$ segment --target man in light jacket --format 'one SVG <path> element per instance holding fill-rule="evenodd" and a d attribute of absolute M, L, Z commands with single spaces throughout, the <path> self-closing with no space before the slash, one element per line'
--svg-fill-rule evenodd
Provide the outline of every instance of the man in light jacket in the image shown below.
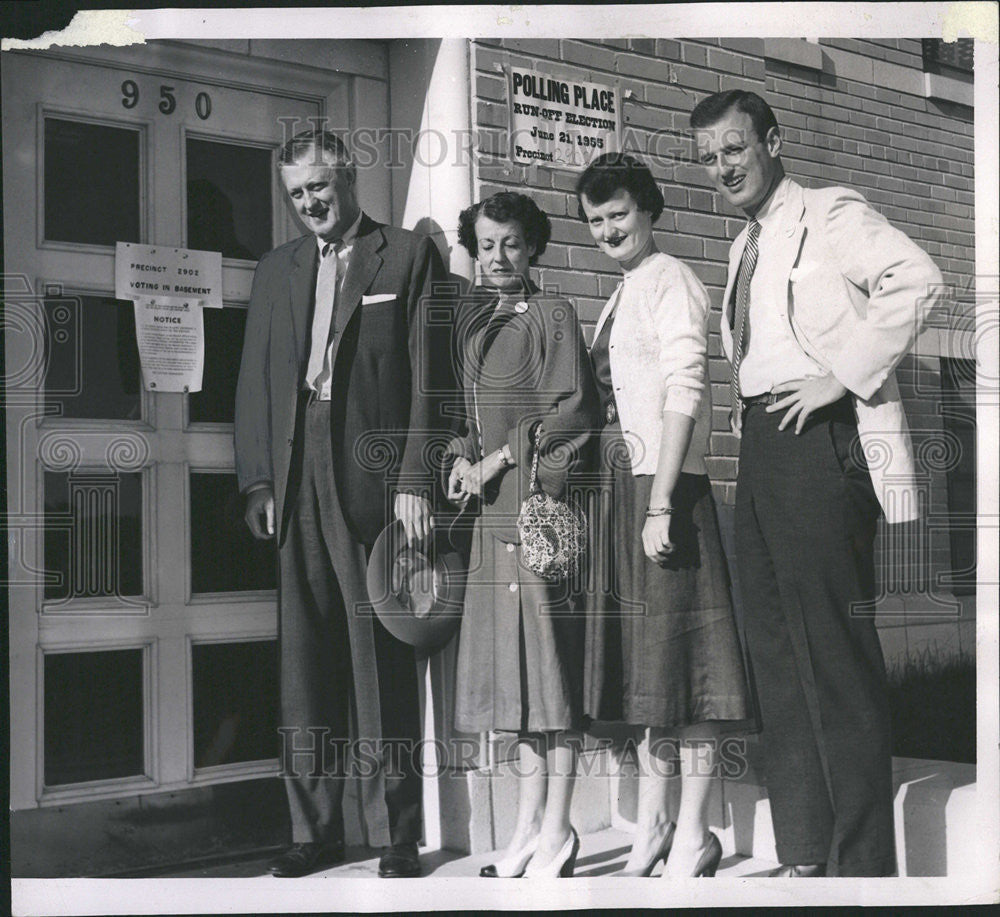
<path fill-rule="evenodd" d="M 807 189 L 785 176 L 781 160 L 782 138 L 773 112 L 760 96 L 739 89 L 704 98 L 690 115 L 700 161 L 722 198 L 745 213 L 749 222 L 732 245 L 721 327 L 723 347 L 732 364 L 733 428 L 742 434 L 736 500 L 737 563 L 749 646 L 761 706 L 767 780 L 780 868 L 773 876 L 887 876 L 895 872 L 890 728 L 883 656 L 871 611 L 875 595 L 873 543 L 880 506 L 890 524 L 912 520 L 918 513 L 912 447 L 893 371 L 911 346 L 941 284 L 941 275 L 926 253 L 871 208 L 859 194 L 844 188 Z"/>

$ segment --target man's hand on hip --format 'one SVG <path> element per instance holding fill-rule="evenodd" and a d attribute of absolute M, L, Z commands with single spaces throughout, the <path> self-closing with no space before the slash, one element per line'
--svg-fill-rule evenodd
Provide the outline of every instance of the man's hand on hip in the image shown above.
<path fill-rule="evenodd" d="M 773 389 L 773 394 L 784 394 L 788 396 L 765 408 L 768 413 L 788 409 L 779 426 L 779 430 L 783 430 L 797 418 L 795 430 L 796 435 L 801 432 L 810 414 L 823 407 L 837 401 L 847 393 L 847 389 L 831 374 L 791 381 L 777 386 Z"/>
<path fill-rule="evenodd" d="M 433 526 L 433 518 L 431 506 L 428 500 L 422 496 L 406 493 L 400 493 L 395 497 L 394 508 L 394 514 L 403 524 L 408 544 L 412 545 L 416 541 L 422 541 L 430 536 Z"/>
<path fill-rule="evenodd" d="M 247 496 L 247 503 L 245 513 L 245 520 L 255 538 L 265 540 L 273 538 L 275 533 L 275 505 L 273 491 L 271 485 L 263 485 L 249 492 Z"/>

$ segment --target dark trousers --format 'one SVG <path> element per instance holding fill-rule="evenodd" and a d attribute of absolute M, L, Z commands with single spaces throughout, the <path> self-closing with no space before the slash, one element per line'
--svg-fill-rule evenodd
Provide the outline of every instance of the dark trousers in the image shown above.
<path fill-rule="evenodd" d="M 283 729 L 283 766 L 295 843 L 343 839 L 342 803 L 346 774 L 362 776 L 361 795 L 369 843 L 378 846 L 419 841 L 421 834 L 421 781 L 413 755 L 419 754 L 420 726 L 418 685 L 414 650 L 388 633 L 371 611 L 364 575 L 371 546 L 355 542 L 344 520 L 334 480 L 329 402 L 305 402 L 293 464 L 298 486 L 280 553 L 280 615 L 281 723 Z"/>
<path fill-rule="evenodd" d="M 895 871 L 890 729 L 883 656 L 873 619 L 857 613 L 860 604 L 875 598 L 873 542 L 879 510 L 867 470 L 853 463 L 850 445 L 857 432 L 852 406 L 846 398 L 815 413 L 798 436 L 792 424 L 782 432 L 777 429 L 784 412 L 767 413 L 762 405 L 752 405 L 744 414 L 735 515 L 738 566 L 747 636 L 761 707 L 767 783 L 779 860 L 787 864 L 826 863 L 829 875 L 886 876 Z"/>

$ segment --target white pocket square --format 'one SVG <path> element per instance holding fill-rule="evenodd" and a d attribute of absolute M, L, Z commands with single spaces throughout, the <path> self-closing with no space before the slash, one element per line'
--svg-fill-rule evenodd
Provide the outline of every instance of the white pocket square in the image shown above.
<path fill-rule="evenodd" d="M 792 282 L 797 282 L 818 270 L 821 266 L 819 262 L 805 262 L 791 269 L 788 279 Z"/>
<path fill-rule="evenodd" d="M 367 305 L 390 301 L 397 298 L 396 294 L 376 294 L 372 295 L 363 295 L 361 301 L 361 305 Z"/>

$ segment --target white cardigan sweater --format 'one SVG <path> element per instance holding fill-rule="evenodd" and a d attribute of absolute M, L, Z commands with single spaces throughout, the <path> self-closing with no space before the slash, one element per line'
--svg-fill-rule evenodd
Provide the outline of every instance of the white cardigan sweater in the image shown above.
<path fill-rule="evenodd" d="M 712 412 L 707 357 L 709 298 L 704 287 L 688 266 L 666 253 L 655 253 L 624 275 L 621 284 L 602 311 L 595 332 L 595 339 L 618 301 L 609 341 L 609 359 L 619 419 L 630 453 L 633 475 L 654 474 L 657 469 L 664 411 L 675 411 L 695 418 L 695 428 L 681 471 L 693 474 L 706 474 L 704 457 L 708 449 Z"/>

